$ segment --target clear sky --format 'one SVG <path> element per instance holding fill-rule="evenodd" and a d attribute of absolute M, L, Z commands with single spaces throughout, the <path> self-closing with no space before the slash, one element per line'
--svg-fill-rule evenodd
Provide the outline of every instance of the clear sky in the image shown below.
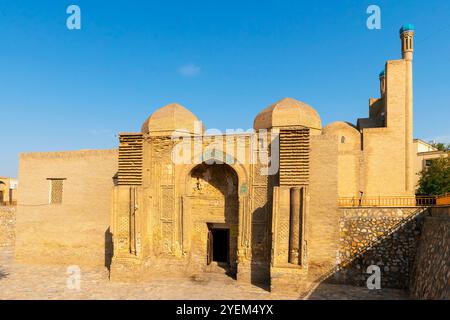
<path fill-rule="evenodd" d="M 17 176 L 17 156 L 20 152 L 110 148 L 117 147 L 116 133 L 139 131 L 142 123 L 154 110 L 172 102 L 181 103 L 199 117 L 207 128 L 227 129 L 238 128 L 249 129 L 259 111 L 283 97 L 292 97 L 310 104 L 320 113 L 324 125 L 337 120 L 356 122 L 357 117 L 366 117 L 368 113 L 368 99 L 379 95 L 378 75 L 387 60 L 401 58 L 398 30 L 403 23 L 411 23 L 417 26 L 414 63 L 415 137 L 450 142 L 450 0 L 370 1 L 357 0 L 313 1 L 238 1 L 230 0 L 204 1 L 74 0 L 70 1 L 38 0 L 28 1 L 0 0 L 0 176 Z M 366 26 L 367 8 L 371 3 L 381 7 L 381 30 L 369 30 Z M 67 6 L 75 4 L 81 8 L 81 30 L 67 30 Z"/>

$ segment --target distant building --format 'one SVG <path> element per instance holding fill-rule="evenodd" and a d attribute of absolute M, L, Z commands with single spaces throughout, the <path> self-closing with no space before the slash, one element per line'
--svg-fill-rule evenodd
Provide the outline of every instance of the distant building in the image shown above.
<path fill-rule="evenodd" d="M 17 179 L 6 177 L 0 177 L 0 205 L 15 205 L 17 201 L 17 195 L 18 183 Z"/>
<path fill-rule="evenodd" d="M 417 187 L 420 178 L 420 174 L 422 171 L 430 166 L 433 160 L 443 157 L 448 157 L 449 152 L 439 150 L 432 145 L 420 139 L 414 139 L 414 149 L 417 153 L 415 168 L 416 175 L 415 176 L 415 183 Z"/>

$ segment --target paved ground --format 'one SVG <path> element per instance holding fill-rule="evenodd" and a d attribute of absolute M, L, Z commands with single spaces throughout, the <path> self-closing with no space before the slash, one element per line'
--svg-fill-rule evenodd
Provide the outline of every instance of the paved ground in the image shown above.
<path fill-rule="evenodd" d="M 81 269 L 80 290 L 68 289 L 67 284 L 68 276 L 66 267 L 44 266 L 35 266 L 23 265 L 15 263 L 13 249 L 9 248 L 0 248 L 0 299 L 175 299 L 179 300 L 196 299 L 207 300 L 220 299 L 254 299 L 258 300 L 273 299 L 302 299 L 297 295 L 287 294 L 281 295 L 272 294 L 256 286 L 240 284 L 225 275 L 219 274 L 211 274 L 200 279 L 157 279 L 141 284 L 132 284 L 110 283 L 106 269 Z M 403 291 L 393 290 L 370 291 L 364 288 L 346 286 L 322 284 L 307 296 L 308 299 L 403 299 L 408 298 Z"/>

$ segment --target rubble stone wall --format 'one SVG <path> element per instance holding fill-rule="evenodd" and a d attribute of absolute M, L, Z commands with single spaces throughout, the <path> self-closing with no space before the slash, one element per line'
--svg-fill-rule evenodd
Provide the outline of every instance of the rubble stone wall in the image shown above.
<path fill-rule="evenodd" d="M 415 262 L 413 274 L 411 281 L 410 293 L 413 298 L 418 299 L 443 299 L 450 300 L 450 206 L 445 207 L 431 208 L 431 216 L 426 217 L 425 220 Z"/>
<path fill-rule="evenodd" d="M 16 206 L 0 206 L 0 247 L 14 246 L 15 240 L 15 230 L 16 210 Z"/>
<path fill-rule="evenodd" d="M 374 265 L 380 267 L 381 283 L 382 288 L 408 289 L 417 249 L 419 243 L 422 225 L 425 217 L 428 213 L 427 209 L 417 208 L 372 208 L 351 208 L 341 209 L 341 216 L 339 224 L 340 234 L 340 243 L 336 261 L 339 266 L 331 278 L 336 282 L 361 286 L 367 286 L 367 280 L 373 273 L 367 270 L 369 266 Z"/>

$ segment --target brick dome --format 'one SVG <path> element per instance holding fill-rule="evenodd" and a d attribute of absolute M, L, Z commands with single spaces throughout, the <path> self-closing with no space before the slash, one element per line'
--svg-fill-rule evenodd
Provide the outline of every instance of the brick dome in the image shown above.
<path fill-rule="evenodd" d="M 180 133 L 185 133 L 194 134 L 196 124 L 199 125 L 200 121 L 193 113 L 181 105 L 176 103 L 172 103 L 157 110 L 146 120 L 142 126 L 141 131 L 142 133 L 163 134 L 171 134 L 175 132 Z M 201 126 L 201 130 L 203 130 L 203 126 Z M 196 132 L 200 134 L 203 132 Z"/>
<path fill-rule="evenodd" d="M 296 127 L 300 126 L 318 130 L 322 129 L 321 119 L 319 115 L 312 107 L 305 103 L 291 98 L 286 98 L 279 101 L 260 112 L 255 119 L 253 126 L 255 130 L 282 127 Z"/>

